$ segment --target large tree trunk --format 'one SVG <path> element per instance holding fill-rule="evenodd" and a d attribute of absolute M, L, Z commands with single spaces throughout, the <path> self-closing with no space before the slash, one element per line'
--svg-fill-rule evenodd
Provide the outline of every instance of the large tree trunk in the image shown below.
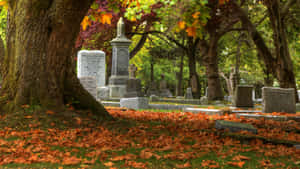
<path fill-rule="evenodd" d="M 75 0 L 19 0 L 17 1 L 9 1 L 11 9 L 7 43 L 7 53 L 4 59 L 2 70 L 4 78 L 4 81 L 1 93 L 5 100 L 11 103 L 9 107 L 10 111 L 24 104 L 38 104 L 53 110 L 60 110 L 72 99 L 79 101 L 82 107 L 89 108 L 105 117 L 110 118 L 110 115 L 105 111 L 104 107 L 95 100 L 80 84 L 76 76 L 71 55 L 75 44 L 75 40 L 80 29 L 80 24 L 92 2 L 92 0 L 79 1 Z"/>
<path fill-rule="evenodd" d="M 223 100 L 223 94 L 221 86 L 220 78 L 219 78 L 218 59 L 217 50 L 219 37 L 218 37 L 216 33 L 210 32 L 210 42 L 209 40 L 207 55 L 206 53 L 205 59 L 206 73 L 208 85 L 208 100 Z"/>
<path fill-rule="evenodd" d="M 298 102 L 298 97 L 296 85 L 295 76 L 293 70 L 293 63 L 290 56 L 287 39 L 286 34 L 286 30 L 285 19 L 282 15 L 280 11 L 280 4 L 279 0 L 272 0 L 274 1 L 269 1 L 268 8 L 268 12 L 273 32 L 273 37 L 275 49 L 275 52 L 277 64 L 275 68 L 276 72 L 276 76 L 279 82 L 281 88 L 293 88 L 295 89 L 295 93 L 296 99 Z"/>
<path fill-rule="evenodd" d="M 192 90 L 192 94 L 195 99 L 199 99 L 200 97 L 200 84 L 199 77 L 196 70 L 196 45 L 194 45 L 193 38 L 189 37 L 188 43 L 188 48 L 186 52 L 188 57 L 189 71 L 189 75 L 190 83 Z"/>
<path fill-rule="evenodd" d="M 264 61 L 267 71 L 268 72 L 274 75 L 279 82 L 281 88 L 295 88 L 295 98 L 297 102 L 299 101 L 297 95 L 297 91 L 295 77 L 293 70 L 293 66 L 289 52 L 286 35 L 284 21 L 284 17 L 280 16 L 279 9 L 279 2 L 276 0 L 273 1 L 270 1 L 268 8 L 268 10 L 273 31 L 275 48 L 276 48 L 275 57 L 273 56 L 260 34 L 252 23 L 248 17 L 247 13 L 236 4 L 233 5 L 234 11 L 239 13 L 239 16 L 243 25 L 248 31 L 257 48 L 259 58 Z"/>

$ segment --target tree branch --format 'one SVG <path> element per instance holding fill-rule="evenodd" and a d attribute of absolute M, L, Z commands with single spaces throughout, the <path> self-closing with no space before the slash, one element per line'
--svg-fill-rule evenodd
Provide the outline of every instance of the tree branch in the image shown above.
<path fill-rule="evenodd" d="M 144 45 L 148 37 L 148 34 L 143 34 L 141 38 L 138 43 L 130 53 L 130 59 L 134 57 L 140 50 Z M 151 24 L 147 22 L 146 26 L 145 27 L 144 32 L 150 31 L 148 30 L 151 28 Z"/>
<path fill-rule="evenodd" d="M 281 11 L 281 15 L 282 17 L 286 16 L 286 15 L 288 12 L 291 6 L 295 4 L 297 1 L 298 0 L 288 0 L 285 4 Z"/>

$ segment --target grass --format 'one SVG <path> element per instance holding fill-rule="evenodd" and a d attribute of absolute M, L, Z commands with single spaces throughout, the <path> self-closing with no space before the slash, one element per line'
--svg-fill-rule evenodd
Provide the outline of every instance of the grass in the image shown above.
<path fill-rule="evenodd" d="M 227 141 L 230 138 L 222 138 L 197 130 L 181 127 L 174 123 L 164 121 L 146 120 L 141 121 L 132 119 L 118 118 L 114 121 L 105 122 L 97 120 L 98 118 L 87 111 L 67 111 L 63 113 L 56 112 L 52 114 L 48 112 L 41 112 L 37 107 L 31 107 L 16 113 L 1 115 L 0 124 L 0 161 L 7 157 L 12 157 L 12 159 L 24 158 L 25 162 L 20 162 L 13 161 L 7 164 L 0 165 L 0 168 L 91 168 L 99 169 L 104 168 L 109 168 L 109 162 L 113 163 L 112 167 L 119 168 L 132 168 L 145 165 L 146 167 L 155 169 L 164 168 L 168 169 L 181 167 L 188 164 L 192 168 L 212 168 L 219 165 L 219 168 L 230 169 L 241 168 L 228 163 L 236 161 L 232 159 L 239 155 L 249 157 L 249 160 L 240 160 L 245 162 L 242 168 L 265 168 L 270 165 L 268 168 L 300 168 L 299 164 L 294 162 L 300 156 L 288 156 L 284 154 L 279 154 L 273 149 L 291 150 L 290 148 L 267 145 L 253 146 L 253 144 L 242 144 L 234 140 Z M 49 153 L 53 159 L 58 160 L 58 162 L 36 162 L 28 159 L 35 155 L 40 158 L 45 156 Z M 64 163 L 65 157 L 75 157 L 81 160 L 80 162 L 68 165 Z M 142 154 L 145 151 L 153 155 L 146 159 Z M 150 112 L 158 110 L 146 110 Z M 265 166 L 261 161 L 265 160 Z M 25 144 L 20 147 L 20 143 Z M 123 160 L 115 160 L 119 158 Z"/>

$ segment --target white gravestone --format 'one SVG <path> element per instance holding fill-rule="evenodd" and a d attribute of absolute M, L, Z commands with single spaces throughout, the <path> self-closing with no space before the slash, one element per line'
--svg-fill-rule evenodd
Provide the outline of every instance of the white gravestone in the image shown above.
<path fill-rule="evenodd" d="M 78 78 L 85 77 L 93 77 L 96 79 L 96 83 L 97 87 L 100 87 L 105 86 L 105 71 L 106 65 L 105 58 L 105 54 L 103 51 L 97 50 L 90 50 L 92 51 L 85 50 L 81 50 L 78 54 L 78 62 L 77 66 L 78 70 L 78 75 L 77 73 Z"/>

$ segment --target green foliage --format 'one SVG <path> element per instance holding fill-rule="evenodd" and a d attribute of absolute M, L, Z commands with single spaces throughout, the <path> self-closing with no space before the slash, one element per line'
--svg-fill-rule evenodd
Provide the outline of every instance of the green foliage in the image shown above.
<path fill-rule="evenodd" d="M 0 8 L 0 36 L 3 40 L 5 42 L 6 31 L 7 17 L 7 10 L 5 8 L 1 7 Z"/>

